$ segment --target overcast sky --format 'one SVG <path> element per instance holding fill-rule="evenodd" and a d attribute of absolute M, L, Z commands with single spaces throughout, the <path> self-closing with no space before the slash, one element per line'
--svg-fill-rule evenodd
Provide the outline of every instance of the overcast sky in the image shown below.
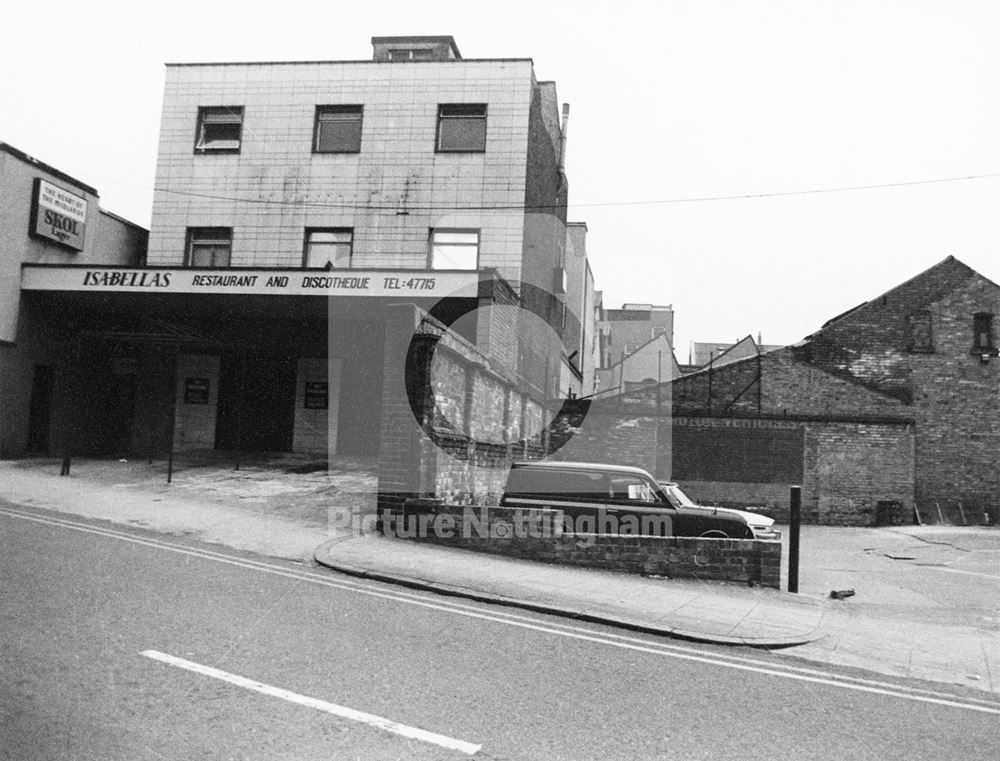
<path fill-rule="evenodd" d="M 555 80 L 560 101 L 571 103 L 567 168 L 570 181 L 570 220 L 588 222 L 590 260 L 607 307 L 630 301 L 674 305 L 677 358 L 685 362 L 690 340 L 730 341 L 760 331 L 766 343 L 793 343 L 827 320 L 951 255 L 1000 281 L 1000 3 L 955 0 L 791 0 L 782 3 L 733 0 L 578 2 L 338 2 L 220 3 L 179 0 L 155 4 L 51 1 L 6 7 L 0 59 L 0 139 L 98 188 L 103 208 L 149 226 L 165 62 L 369 59 L 372 35 L 452 34 L 465 58 L 531 57 L 539 80 Z M 873 185 L 894 187 L 778 195 Z"/>

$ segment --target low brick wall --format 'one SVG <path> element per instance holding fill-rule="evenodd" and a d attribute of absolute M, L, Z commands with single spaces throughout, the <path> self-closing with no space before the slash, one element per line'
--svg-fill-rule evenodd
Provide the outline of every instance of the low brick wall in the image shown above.
<path fill-rule="evenodd" d="M 444 504 L 435 500 L 408 500 L 402 508 L 386 510 L 382 515 L 382 529 L 386 535 L 539 561 L 620 571 L 637 574 L 754 584 L 775 588 L 780 588 L 781 546 L 779 542 L 688 537 L 665 537 L 615 534 L 585 534 L 568 531 L 562 510 L 542 508 L 536 509 Z"/>

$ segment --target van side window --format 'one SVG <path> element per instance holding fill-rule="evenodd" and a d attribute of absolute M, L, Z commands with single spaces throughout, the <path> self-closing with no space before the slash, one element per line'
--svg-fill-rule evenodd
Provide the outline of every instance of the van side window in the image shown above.
<path fill-rule="evenodd" d="M 633 476 L 613 476 L 611 480 L 611 496 L 616 499 L 650 503 L 656 501 L 651 485 L 643 479 Z"/>
<path fill-rule="evenodd" d="M 537 498 L 566 497 L 580 499 L 608 499 L 609 491 L 606 476 L 602 473 L 575 471 L 563 471 L 552 469 L 535 469 L 526 467 L 512 469 L 507 481 L 506 492 L 507 497 L 532 497 Z"/>

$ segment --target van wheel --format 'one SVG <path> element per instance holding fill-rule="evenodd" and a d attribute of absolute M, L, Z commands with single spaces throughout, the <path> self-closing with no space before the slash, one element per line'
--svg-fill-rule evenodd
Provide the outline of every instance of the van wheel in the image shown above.
<path fill-rule="evenodd" d="M 717 530 L 711 530 L 707 531 L 700 535 L 703 538 L 730 538 L 729 535 L 724 532 Z"/>

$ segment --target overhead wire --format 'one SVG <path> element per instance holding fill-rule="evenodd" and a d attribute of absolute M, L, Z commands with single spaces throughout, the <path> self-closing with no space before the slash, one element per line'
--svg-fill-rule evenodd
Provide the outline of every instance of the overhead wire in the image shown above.
<path fill-rule="evenodd" d="M 456 211 L 513 211 L 524 212 L 541 211 L 561 208 L 562 204 L 459 205 L 410 203 L 404 200 L 384 204 L 370 203 L 366 204 L 239 197 L 153 186 L 153 192 L 205 199 L 238 203 L 378 212 L 382 211 L 396 213 Z M 940 178 L 844 186 L 813 188 L 786 191 L 681 197 L 661 199 L 583 203 L 566 203 L 569 209 L 717 202 L 878 190 L 970 181 L 1000 177 L 1000 172 Z"/>

